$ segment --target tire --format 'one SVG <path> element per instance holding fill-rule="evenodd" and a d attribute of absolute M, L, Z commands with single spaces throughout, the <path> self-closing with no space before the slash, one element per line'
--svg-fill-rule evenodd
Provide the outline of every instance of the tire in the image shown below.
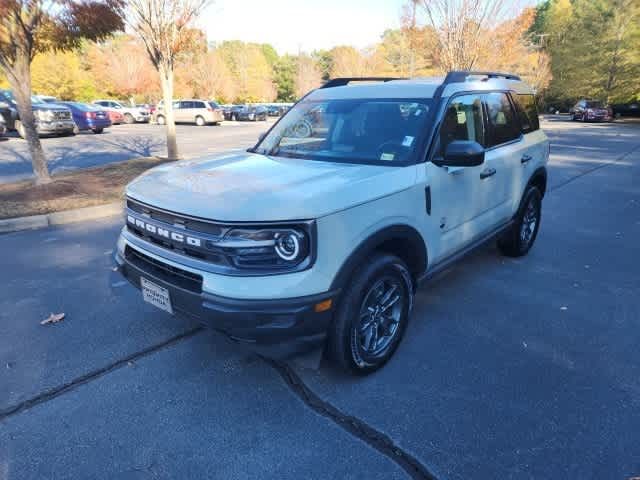
<path fill-rule="evenodd" d="M 206 123 L 205 119 L 201 116 L 197 116 L 195 119 L 195 122 L 197 126 L 205 126 L 206 124 Z"/>
<path fill-rule="evenodd" d="M 78 126 L 76 125 L 73 130 L 74 135 L 76 135 L 80 133 L 80 130 Z"/>
<path fill-rule="evenodd" d="M 127 124 L 131 124 L 135 123 L 135 120 L 133 116 L 129 113 L 125 113 L 124 116 L 124 122 Z"/>
<path fill-rule="evenodd" d="M 17 120 L 15 123 L 15 128 L 20 138 L 25 139 L 26 137 L 26 133 L 23 125 L 21 121 Z"/>
<path fill-rule="evenodd" d="M 541 193 L 537 187 L 531 186 L 526 191 L 524 195 L 513 225 L 498 241 L 497 245 L 503 255 L 511 257 L 518 257 L 526 255 L 532 247 L 537 237 L 541 221 L 541 205 L 542 197 Z"/>
<path fill-rule="evenodd" d="M 159 125 L 165 125 L 166 121 L 164 116 L 162 115 L 158 115 L 156 118 L 156 123 Z"/>
<path fill-rule="evenodd" d="M 92 130 L 94 134 L 99 134 L 103 133 L 104 129 L 102 128 L 96 128 Z"/>
<path fill-rule="evenodd" d="M 357 269 L 343 293 L 334 316 L 334 322 L 330 328 L 327 349 L 328 356 L 336 365 L 346 372 L 361 375 L 372 373 L 383 366 L 393 355 L 401 340 L 407 325 L 413 302 L 413 283 L 411 275 L 405 263 L 399 258 L 391 254 L 379 253 L 369 259 L 368 263 Z M 388 315 L 382 315 L 386 295 L 390 295 L 386 302 Z"/>

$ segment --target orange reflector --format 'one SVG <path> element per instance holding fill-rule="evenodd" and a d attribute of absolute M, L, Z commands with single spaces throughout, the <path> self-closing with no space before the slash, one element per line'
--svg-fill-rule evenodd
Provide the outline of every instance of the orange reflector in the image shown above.
<path fill-rule="evenodd" d="M 316 304 L 314 308 L 315 312 L 318 313 L 323 312 L 329 310 L 332 306 L 332 299 L 328 299 L 326 300 Z"/>

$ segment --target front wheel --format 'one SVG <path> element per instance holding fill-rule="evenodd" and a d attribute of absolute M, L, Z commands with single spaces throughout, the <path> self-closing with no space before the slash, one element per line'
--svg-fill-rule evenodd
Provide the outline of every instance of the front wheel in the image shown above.
<path fill-rule="evenodd" d="M 197 116 L 195 120 L 196 125 L 199 126 L 204 126 L 206 123 L 204 118 L 200 116 Z"/>
<path fill-rule="evenodd" d="M 329 332 L 328 353 L 331 359 L 345 371 L 357 374 L 368 374 L 380 368 L 391 358 L 399 344 L 406 328 L 413 301 L 413 283 L 411 275 L 405 263 L 394 255 L 379 253 L 370 258 L 368 263 L 357 270 L 352 279 L 349 287 L 344 291 L 335 315 L 334 322 Z"/>
<path fill-rule="evenodd" d="M 124 116 L 124 120 L 126 124 L 131 124 L 135 123 L 135 119 L 134 118 L 131 114 L 127 113 Z"/>
<path fill-rule="evenodd" d="M 541 219 L 541 205 L 542 197 L 541 193 L 537 187 L 532 186 L 528 188 L 523 197 L 520 208 L 515 218 L 512 226 L 498 241 L 498 247 L 502 254 L 512 257 L 518 257 L 526 255 L 533 245 L 536 239 L 539 230 Z"/>
<path fill-rule="evenodd" d="M 164 116 L 160 115 L 159 114 L 156 118 L 156 123 L 159 125 L 165 125 L 166 121 Z"/>

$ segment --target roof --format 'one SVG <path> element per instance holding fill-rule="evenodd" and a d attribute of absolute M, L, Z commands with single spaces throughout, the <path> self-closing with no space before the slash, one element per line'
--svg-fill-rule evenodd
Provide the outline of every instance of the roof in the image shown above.
<path fill-rule="evenodd" d="M 338 79 L 330 82 L 340 86 L 328 86 L 328 88 L 319 88 L 310 94 L 309 98 L 315 100 L 361 98 L 404 98 L 409 99 L 434 97 L 438 88 L 444 84 L 441 95 L 445 98 L 462 91 L 483 91 L 506 90 L 530 94 L 535 92 L 517 77 L 509 74 L 461 72 L 452 72 L 446 77 L 432 77 L 401 79 L 388 79 L 357 81 L 359 79 Z"/>

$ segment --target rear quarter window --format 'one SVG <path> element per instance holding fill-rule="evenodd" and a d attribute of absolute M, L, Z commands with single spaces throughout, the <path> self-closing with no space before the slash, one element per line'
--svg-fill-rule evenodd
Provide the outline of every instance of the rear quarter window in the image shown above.
<path fill-rule="evenodd" d="M 522 132 L 526 134 L 537 130 L 540 128 L 539 123 L 539 118 L 534 95 L 530 94 L 518 94 L 513 96 L 518 116 L 520 121 Z"/>

